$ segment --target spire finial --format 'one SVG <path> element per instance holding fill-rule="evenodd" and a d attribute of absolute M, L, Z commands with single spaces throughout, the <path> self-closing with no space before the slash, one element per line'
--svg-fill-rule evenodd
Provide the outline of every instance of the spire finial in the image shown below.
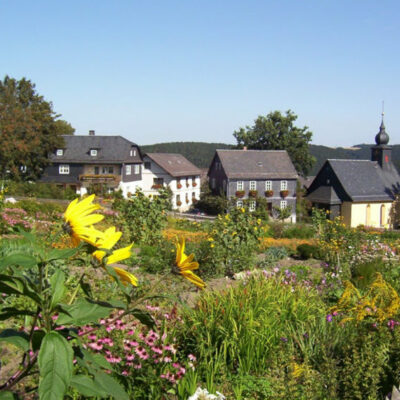
<path fill-rule="evenodd" d="M 384 101 L 382 101 L 382 118 L 379 131 L 375 138 L 375 141 L 378 146 L 381 145 L 387 145 L 389 141 L 389 137 L 385 130 L 384 119 Z"/>

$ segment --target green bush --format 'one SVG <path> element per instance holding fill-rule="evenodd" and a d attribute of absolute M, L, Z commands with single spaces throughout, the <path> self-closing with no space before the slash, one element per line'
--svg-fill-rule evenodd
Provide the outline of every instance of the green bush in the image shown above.
<path fill-rule="evenodd" d="M 255 263 L 255 256 L 258 245 L 258 237 L 263 228 L 260 220 L 256 219 L 253 213 L 244 208 L 239 209 L 233 206 L 228 214 L 220 215 L 209 228 L 207 240 L 202 242 L 197 253 L 199 262 L 201 266 L 201 274 L 206 277 L 219 276 L 232 276 L 236 273 L 253 267 Z"/>
<path fill-rule="evenodd" d="M 306 243 L 304 244 L 298 245 L 296 250 L 297 254 L 301 259 L 306 260 L 311 258 L 320 259 L 321 257 L 321 253 L 319 247 L 315 245 L 311 245 Z"/>
<path fill-rule="evenodd" d="M 25 210 L 28 214 L 35 217 L 37 213 L 41 213 L 47 216 L 54 216 L 65 211 L 66 205 L 56 203 L 52 202 L 47 202 L 41 203 L 34 200 L 21 200 L 16 203 L 8 205 L 8 208 L 21 208 Z"/>
<path fill-rule="evenodd" d="M 159 247 L 145 245 L 141 247 L 140 252 L 138 258 L 138 265 L 142 268 L 147 272 L 152 273 L 160 273 L 170 269 L 174 259 L 175 253 L 173 245 L 166 241 L 163 246 Z"/>
<path fill-rule="evenodd" d="M 311 225 L 297 224 L 293 224 L 285 227 L 284 231 L 283 229 L 282 238 L 286 238 L 307 239 L 312 238 L 315 236 L 315 231 Z"/>
<path fill-rule="evenodd" d="M 262 261 L 258 264 L 259 269 L 260 268 L 265 268 L 269 267 L 280 260 L 287 258 L 289 255 L 288 250 L 284 247 L 278 247 L 270 246 L 264 253 Z"/>
<path fill-rule="evenodd" d="M 12 196 L 35 197 L 39 198 L 58 199 L 71 200 L 77 197 L 76 192 L 69 187 L 65 189 L 59 187 L 55 184 L 35 182 L 20 182 L 8 181 L 6 185 L 8 190 L 6 195 Z"/>
<path fill-rule="evenodd" d="M 167 225 L 167 216 L 166 211 L 170 206 L 170 200 L 167 194 L 161 194 L 152 198 L 145 196 L 142 191 L 138 190 L 130 199 L 116 199 L 113 204 L 113 209 L 118 211 L 117 224 L 122 231 L 124 232 L 128 242 L 132 242 L 149 245 L 154 245 L 159 244 L 163 241 L 162 234 L 162 229 Z"/>

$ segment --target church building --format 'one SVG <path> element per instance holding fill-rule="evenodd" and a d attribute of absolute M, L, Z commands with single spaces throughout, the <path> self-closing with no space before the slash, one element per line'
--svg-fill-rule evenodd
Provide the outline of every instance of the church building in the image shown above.
<path fill-rule="evenodd" d="M 385 130 L 385 126 L 382 118 L 380 129 L 375 138 L 376 145 L 371 148 L 371 160 L 341 159 L 328 159 L 321 168 L 308 190 L 307 199 L 311 201 L 314 207 L 329 210 L 331 219 L 342 215 L 345 225 L 353 227 L 363 225 L 371 227 L 386 228 L 390 227 L 390 211 L 396 194 L 400 192 L 400 176 L 392 161 L 392 147 L 388 145 L 389 137 Z"/>

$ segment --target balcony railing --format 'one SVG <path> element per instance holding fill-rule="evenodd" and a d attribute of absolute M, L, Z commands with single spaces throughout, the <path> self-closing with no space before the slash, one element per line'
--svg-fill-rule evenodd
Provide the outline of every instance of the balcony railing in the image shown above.
<path fill-rule="evenodd" d="M 99 183 L 114 183 L 116 184 L 120 182 L 121 178 L 120 176 L 111 174 L 82 174 L 80 175 L 79 176 L 79 180 L 84 182 Z"/>

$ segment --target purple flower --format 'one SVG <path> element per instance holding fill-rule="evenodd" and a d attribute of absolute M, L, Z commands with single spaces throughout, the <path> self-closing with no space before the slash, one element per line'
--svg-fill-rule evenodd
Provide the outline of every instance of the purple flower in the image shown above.
<path fill-rule="evenodd" d="M 326 321 L 329 322 L 331 322 L 333 318 L 334 317 L 330 314 L 329 313 L 326 317 Z"/>
<path fill-rule="evenodd" d="M 288 340 L 286 337 L 281 337 L 280 340 L 285 343 L 289 341 Z"/>

